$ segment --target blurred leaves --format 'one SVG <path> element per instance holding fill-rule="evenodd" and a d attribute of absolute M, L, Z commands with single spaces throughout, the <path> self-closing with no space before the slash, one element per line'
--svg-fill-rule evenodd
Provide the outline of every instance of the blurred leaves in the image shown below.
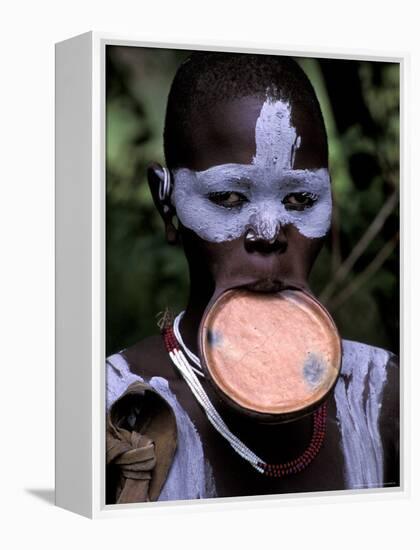
<path fill-rule="evenodd" d="M 398 208 L 399 168 L 399 68 L 397 64 L 332 60 L 305 60 L 302 64 L 318 93 L 326 122 L 330 148 L 330 168 L 333 185 L 334 203 L 333 226 L 329 240 L 313 272 L 311 280 L 313 289 L 330 311 L 344 337 L 399 351 L 399 261 L 398 246 L 399 224 Z"/>
<path fill-rule="evenodd" d="M 334 60 L 298 59 L 314 86 L 321 104 L 329 138 L 330 168 L 333 183 L 334 203 L 333 228 L 315 266 L 311 279 L 312 288 L 331 311 L 343 337 L 360 341 L 398 351 L 399 334 L 398 255 L 398 208 L 393 203 L 376 232 L 369 233 L 369 228 L 378 224 L 377 216 L 399 187 L 399 70 L 397 64 Z M 167 306 L 176 311 L 185 306 L 188 294 L 187 266 L 182 251 L 165 243 L 162 223 L 154 207 L 146 181 L 147 164 L 152 161 L 163 162 L 162 136 L 167 94 L 176 70 L 189 51 L 107 46 L 107 114 L 106 127 L 107 149 L 106 183 L 107 213 L 106 245 L 107 249 L 106 325 L 107 353 L 115 352 L 157 331 L 156 314 Z"/>
<path fill-rule="evenodd" d="M 181 251 L 167 245 L 164 239 L 162 223 L 154 207 L 146 179 L 147 164 L 152 161 L 163 162 L 162 137 L 167 94 L 177 66 L 188 53 L 169 50 L 158 50 L 142 48 L 107 47 L 107 72 L 106 135 L 107 142 L 106 191 L 107 224 L 106 235 L 106 341 L 107 353 L 111 353 L 132 344 L 146 335 L 156 333 L 156 314 L 168 305 L 178 310 L 184 306 L 188 290 L 186 262 Z"/>

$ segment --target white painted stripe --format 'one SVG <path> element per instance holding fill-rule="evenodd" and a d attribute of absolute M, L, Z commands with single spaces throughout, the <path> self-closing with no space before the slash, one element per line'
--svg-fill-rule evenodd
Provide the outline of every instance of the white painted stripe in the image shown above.
<path fill-rule="evenodd" d="M 335 397 L 337 408 L 337 417 L 340 427 L 345 463 L 345 472 L 346 484 L 348 488 L 358 488 L 379 487 L 383 485 L 383 452 L 382 443 L 379 431 L 379 420 L 383 390 L 387 376 L 386 366 L 391 355 L 384 350 L 355 342 L 343 341 L 343 362 L 341 375 L 335 389 Z"/>

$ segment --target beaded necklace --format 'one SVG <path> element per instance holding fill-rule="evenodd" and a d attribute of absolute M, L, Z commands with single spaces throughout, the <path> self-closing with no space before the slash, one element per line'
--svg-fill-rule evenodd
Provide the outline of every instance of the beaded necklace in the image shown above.
<path fill-rule="evenodd" d="M 313 414 L 313 428 L 311 441 L 303 453 L 295 459 L 285 463 L 267 463 L 252 451 L 237 437 L 231 432 L 211 402 L 197 376 L 204 377 L 199 358 L 184 344 L 179 328 L 179 324 L 185 312 L 181 312 L 175 319 L 173 323 L 169 322 L 165 315 L 161 327 L 164 341 L 171 360 L 181 374 L 204 411 L 209 421 L 220 434 L 229 442 L 230 446 L 258 472 L 267 476 L 279 478 L 302 471 L 312 462 L 319 452 L 325 439 L 327 414 L 325 402 Z M 195 367 L 191 365 L 187 358 L 195 365 Z"/>

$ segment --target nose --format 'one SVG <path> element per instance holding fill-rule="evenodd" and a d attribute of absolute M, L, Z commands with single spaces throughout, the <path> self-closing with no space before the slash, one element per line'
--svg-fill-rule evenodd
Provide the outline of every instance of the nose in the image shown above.
<path fill-rule="evenodd" d="M 282 227 L 279 224 L 274 235 L 271 237 L 259 233 L 252 227 L 246 231 L 244 240 L 246 252 L 257 252 L 262 254 L 281 253 L 285 251 L 287 247 L 287 240 Z"/>

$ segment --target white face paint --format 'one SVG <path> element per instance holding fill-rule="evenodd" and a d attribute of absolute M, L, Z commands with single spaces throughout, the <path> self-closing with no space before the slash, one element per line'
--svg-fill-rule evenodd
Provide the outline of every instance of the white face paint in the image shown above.
<path fill-rule="evenodd" d="M 236 239 L 252 228 L 258 236 L 267 240 L 274 239 L 281 225 L 292 224 L 306 237 L 313 238 L 325 236 L 330 226 L 332 205 L 330 180 L 328 170 L 324 168 L 315 170 L 293 170 L 295 154 L 302 142 L 291 122 L 291 109 L 288 103 L 277 100 L 267 99 L 263 105 L 256 126 L 256 154 L 251 164 L 227 164 L 215 166 L 203 171 L 195 171 L 183 168 L 174 171 L 174 186 L 172 201 L 182 224 L 196 233 L 203 239 L 212 242 L 221 242 Z M 215 201 L 230 193 L 240 194 L 241 201 L 231 206 L 225 206 Z M 307 206 L 303 208 L 295 200 L 304 195 Z"/>

